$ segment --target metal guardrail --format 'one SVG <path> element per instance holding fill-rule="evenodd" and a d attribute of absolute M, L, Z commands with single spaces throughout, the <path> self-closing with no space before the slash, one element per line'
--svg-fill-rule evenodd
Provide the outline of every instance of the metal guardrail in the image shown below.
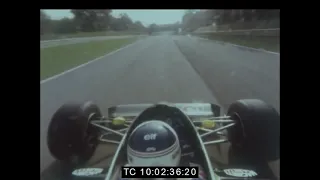
<path fill-rule="evenodd" d="M 280 37 L 280 28 L 275 28 L 271 29 L 258 29 L 242 30 L 238 30 L 220 31 L 197 31 L 190 33 L 193 34 L 208 34 L 225 35 L 230 35 L 247 36 L 258 36 L 275 37 Z"/>

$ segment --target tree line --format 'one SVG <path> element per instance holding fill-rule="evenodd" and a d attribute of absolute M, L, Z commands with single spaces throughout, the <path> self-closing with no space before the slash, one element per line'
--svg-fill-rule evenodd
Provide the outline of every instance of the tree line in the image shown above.
<path fill-rule="evenodd" d="M 198 11 L 194 10 L 187 10 L 183 16 L 181 22 L 177 22 L 173 24 L 168 24 L 162 25 L 152 24 L 146 27 L 139 21 L 133 22 L 127 14 L 121 14 L 118 18 L 111 15 L 112 10 L 108 9 L 101 9 L 97 10 L 91 9 L 90 10 L 84 9 L 72 9 L 73 18 L 65 18 L 58 20 L 54 20 L 42 10 L 40 10 L 40 35 L 47 34 L 60 34 L 80 32 L 112 31 L 143 31 L 151 33 L 149 34 L 160 31 L 173 31 L 177 32 L 180 28 L 186 32 L 190 32 L 202 27 L 211 25 L 214 23 L 217 25 L 230 24 L 239 22 L 266 21 L 280 18 L 280 10 L 269 9 L 243 10 L 202 10 Z"/>
<path fill-rule="evenodd" d="M 150 34 L 162 31 L 172 31 L 176 33 L 178 33 L 179 29 L 181 26 L 182 25 L 178 22 L 171 24 L 164 24 L 160 25 L 154 24 L 154 23 L 148 26 L 148 30 L 149 34 Z"/>
<path fill-rule="evenodd" d="M 63 34 L 79 32 L 86 32 L 107 31 L 128 31 L 126 30 L 135 31 L 145 31 L 148 29 L 139 21 L 133 22 L 127 14 L 122 14 L 121 13 L 119 17 L 115 17 L 111 15 L 112 10 L 109 9 L 97 10 L 72 9 L 71 12 L 73 14 L 73 18 L 68 18 L 66 17 L 62 19 L 58 20 L 54 20 L 42 10 L 40 10 L 40 35 L 47 34 Z"/>
<path fill-rule="evenodd" d="M 182 21 L 182 29 L 185 31 L 193 31 L 201 27 L 212 25 L 214 23 L 217 25 L 229 24 L 234 23 L 241 22 L 264 21 L 272 20 L 280 18 L 280 9 L 253 9 L 235 10 L 229 9 L 231 10 L 203 10 L 199 11 L 191 10 L 187 10 L 183 16 Z"/>

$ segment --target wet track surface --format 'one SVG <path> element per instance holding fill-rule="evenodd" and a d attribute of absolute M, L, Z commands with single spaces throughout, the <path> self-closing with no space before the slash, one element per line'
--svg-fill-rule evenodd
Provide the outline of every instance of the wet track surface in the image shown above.
<path fill-rule="evenodd" d="M 140 40 L 134 44 L 120 51 L 88 65 L 42 84 L 41 85 L 41 171 L 54 161 L 49 154 L 46 145 L 46 131 L 52 114 L 64 103 L 68 101 L 78 101 L 93 100 L 100 106 L 103 113 L 107 113 L 107 107 L 118 104 L 139 103 L 152 103 L 160 101 L 183 102 L 201 101 L 221 104 L 225 109 L 233 101 L 243 98 L 259 98 L 273 105 L 279 110 L 280 56 L 261 52 L 249 51 L 228 45 L 186 36 L 152 36 Z"/>

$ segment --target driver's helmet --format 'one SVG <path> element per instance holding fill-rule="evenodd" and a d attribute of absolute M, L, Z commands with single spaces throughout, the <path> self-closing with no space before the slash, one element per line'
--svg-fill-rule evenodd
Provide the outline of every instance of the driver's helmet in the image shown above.
<path fill-rule="evenodd" d="M 162 121 L 157 120 L 145 121 L 147 122 L 142 123 L 135 128 L 130 135 L 128 141 L 127 151 L 128 163 L 132 166 L 178 166 L 180 161 L 181 156 L 181 152 L 179 140 L 177 134 L 173 128 L 168 124 Z"/>

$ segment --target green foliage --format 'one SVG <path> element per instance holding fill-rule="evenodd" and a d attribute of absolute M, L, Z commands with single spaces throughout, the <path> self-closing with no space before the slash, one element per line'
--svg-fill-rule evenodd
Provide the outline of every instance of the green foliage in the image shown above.
<path fill-rule="evenodd" d="M 272 20 L 280 18 L 280 9 L 259 9 L 255 10 L 253 9 L 235 10 L 229 9 L 227 10 L 200 10 L 202 11 L 187 10 L 184 15 L 182 19 L 182 27 L 184 32 L 190 32 L 195 30 L 201 27 L 210 25 L 214 23 L 218 25 L 224 24 L 228 24 L 240 22 L 248 22 L 260 20 Z"/>
<path fill-rule="evenodd" d="M 52 26 L 50 17 L 42 10 L 40 10 L 40 33 L 41 35 L 51 31 Z"/>
<path fill-rule="evenodd" d="M 167 31 L 171 31 L 178 32 L 178 30 L 181 26 L 182 25 L 178 22 L 177 22 L 173 24 L 165 24 L 159 25 L 152 23 L 154 24 L 149 25 L 148 30 L 149 34 L 156 33 L 154 32 Z"/>
<path fill-rule="evenodd" d="M 47 34 L 67 34 L 79 32 L 92 32 L 113 30 L 114 31 L 124 31 L 128 30 L 137 31 L 145 31 L 146 29 L 140 21 L 133 22 L 127 14 L 121 14 L 119 18 L 115 17 L 111 15 L 112 10 L 108 9 L 98 9 L 100 10 L 92 9 L 72 9 L 71 12 L 74 16 L 73 18 L 64 18 L 60 20 L 53 20 L 42 10 L 40 10 L 40 35 Z"/>

